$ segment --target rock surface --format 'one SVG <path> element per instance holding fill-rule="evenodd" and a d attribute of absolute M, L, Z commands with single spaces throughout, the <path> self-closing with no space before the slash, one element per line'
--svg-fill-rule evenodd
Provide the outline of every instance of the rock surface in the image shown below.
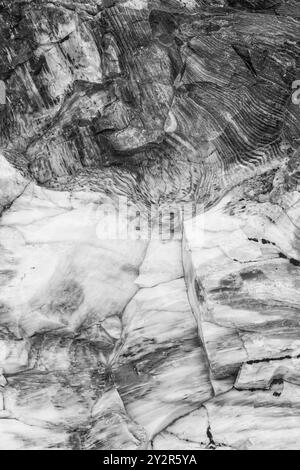
<path fill-rule="evenodd" d="M 4 0 L 0 2 L 0 85 L 1 95 L 0 112 L 0 449 L 80 449 L 84 450 L 141 449 L 299 449 L 300 443 L 300 108 L 293 97 L 293 83 L 300 78 L 300 6 L 295 0 L 115 0 Z"/>

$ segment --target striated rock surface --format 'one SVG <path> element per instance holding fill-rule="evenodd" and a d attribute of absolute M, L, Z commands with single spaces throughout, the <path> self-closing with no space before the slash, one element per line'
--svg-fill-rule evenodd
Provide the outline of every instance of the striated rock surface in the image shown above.
<path fill-rule="evenodd" d="M 300 109 L 294 86 L 300 78 L 300 6 L 295 0 L 121 0 L 112 2 L 100 0 L 2 0 L 0 8 L 0 449 L 80 449 L 84 450 L 141 449 L 239 449 L 300 449 L 299 393 L 300 369 Z"/>

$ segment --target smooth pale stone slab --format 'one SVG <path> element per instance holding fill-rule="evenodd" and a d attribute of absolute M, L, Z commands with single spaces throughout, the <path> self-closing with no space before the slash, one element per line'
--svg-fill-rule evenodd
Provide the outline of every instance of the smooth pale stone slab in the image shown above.
<path fill-rule="evenodd" d="M 71 450 L 72 447 L 69 441 L 69 437 L 68 432 L 64 431 L 64 430 L 44 428 L 36 426 L 31 426 L 13 419 L 0 419 L 0 450 L 28 450 L 30 447 L 30 450 L 53 450 L 57 449 Z"/>
<path fill-rule="evenodd" d="M 298 230 L 296 222 L 297 214 L 292 218 L 296 206 L 299 213 L 300 206 L 299 198 L 291 197 L 292 207 L 285 212 L 276 206 L 252 205 L 248 213 L 237 213 L 233 215 L 230 210 L 232 195 L 228 195 L 216 206 L 197 217 L 195 221 L 185 222 L 183 258 L 189 297 L 213 375 L 212 379 L 222 379 L 237 373 L 241 365 L 248 361 L 279 358 L 290 354 L 294 357 L 299 354 L 300 271 L 295 260 L 290 261 L 285 256 L 300 256 L 297 244 Z M 293 221 L 287 223 L 287 218 Z M 273 224 L 269 219 L 273 217 Z"/>
<path fill-rule="evenodd" d="M 92 408 L 105 386 L 107 378 L 103 364 L 109 363 L 115 347 L 122 333 L 121 313 L 138 289 L 135 282 L 147 248 L 147 242 L 111 239 L 106 229 L 112 228 L 117 233 L 119 221 L 116 217 L 113 201 L 100 194 L 87 192 L 69 193 L 59 193 L 30 185 L 0 221 L 0 287 L 1 336 L 0 341 L 0 366 L 7 383 L 1 381 L 5 409 L 0 416 L 21 420 L 24 426 L 57 427 L 57 435 L 68 430 L 74 448 L 80 447 L 81 437 L 74 431 L 88 427 Z M 13 445 L 13 432 L 11 446 L 19 446 L 18 437 Z M 35 444 L 28 441 L 26 447 L 35 448 Z M 62 446 L 68 448 L 69 443 Z"/>
<path fill-rule="evenodd" d="M 295 325 L 292 329 L 287 323 L 287 327 L 280 324 L 276 327 L 271 328 L 268 330 L 256 331 L 252 333 L 244 332 L 239 334 L 247 353 L 249 360 L 263 360 L 271 357 L 275 359 L 278 358 L 290 357 L 294 358 L 300 355 L 300 328 L 295 321 Z"/>
<path fill-rule="evenodd" d="M 140 268 L 140 274 L 136 281 L 137 285 L 142 288 L 147 287 L 153 287 L 161 283 L 171 281 L 183 277 L 182 256 L 182 244 L 181 240 L 164 241 L 160 240 L 150 240 L 146 256 Z"/>
<path fill-rule="evenodd" d="M 122 317 L 123 327 L 122 340 L 124 344 L 122 351 L 123 355 L 126 351 L 127 358 L 136 360 L 163 347 L 164 349 L 179 345 L 186 340 L 195 340 L 196 326 L 194 319 L 191 313 L 187 297 L 185 284 L 183 279 L 179 279 L 171 282 L 162 284 L 152 288 L 140 290 L 128 305 Z"/>
<path fill-rule="evenodd" d="M 184 352 L 170 353 L 162 351 L 162 358 L 151 366 L 147 363 L 137 362 L 138 372 L 129 364 L 118 371 L 118 388 L 130 416 L 145 428 L 150 439 L 179 416 L 188 412 L 212 396 L 212 388 L 208 376 L 207 369 L 204 370 L 205 357 L 201 349 L 192 351 L 186 346 Z M 125 384 L 125 373 L 127 383 Z"/>
<path fill-rule="evenodd" d="M 187 450 L 205 449 L 209 444 L 209 440 L 207 434 L 207 430 L 209 426 L 206 408 L 201 408 L 196 410 L 177 420 L 171 425 L 153 439 L 153 450 L 165 450 L 167 449 L 174 450 L 180 449 Z"/>
<path fill-rule="evenodd" d="M 212 323 L 202 322 L 201 324 L 204 342 L 209 361 L 210 367 L 214 378 L 222 379 L 227 377 L 236 373 L 239 368 L 240 364 L 247 361 L 248 357 L 242 341 L 235 329 L 225 328 Z"/>
<path fill-rule="evenodd" d="M 152 450 L 204 450 L 209 444 L 203 444 L 195 442 L 189 442 L 176 436 L 169 432 L 165 431 L 156 436 L 153 441 L 152 446 Z"/>
<path fill-rule="evenodd" d="M 41 189 L 32 185 L 24 193 L 14 205 L 12 209 L 3 216 L 0 222 L 0 248 L 2 255 L 0 261 L 0 270 L 11 273 L 9 282 L 2 286 L 0 296 L 1 324 L 10 328 L 18 337 L 31 336 L 39 332 L 56 330 L 73 332 L 96 323 L 102 322 L 108 317 L 119 315 L 138 289 L 135 283 L 147 246 L 146 241 L 110 239 L 106 226 L 117 229 L 119 221 L 115 216 L 114 203 L 99 194 L 86 192 L 70 194 Z"/>
<path fill-rule="evenodd" d="M 0 215 L 5 207 L 10 205 L 24 190 L 28 182 L 4 157 L 0 152 Z"/>
<path fill-rule="evenodd" d="M 131 420 L 127 414 L 122 401 L 116 389 L 112 388 L 105 391 L 93 407 L 91 414 L 90 427 L 89 431 L 82 435 L 82 448 L 86 450 L 126 450 L 145 449 L 147 445 L 147 436 L 145 430 Z"/>
<path fill-rule="evenodd" d="M 289 202 L 290 207 L 287 207 L 285 211 L 277 208 L 276 213 L 272 212 L 272 208 L 267 207 L 266 210 L 269 218 L 260 216 L 250 217 L 248 219 L 247 233 L 251 233 L 255 232 L 257 237 L 272 241 L 285 255 L 291 258 L 299 259 L 300 255 L 298 238 L 300 233 L 300 199 L 298 194 L 297 200 L 293 197 Z"/>
<path fill-rule="evenodd" d="M 156 287 L 140 290 L 127 307 L 123 316 L 123 345 L 120 351 L 118 363 L 115 367 L 116 383 L 121 397 L 130 416 L 145 428 L 150 439 L 170 424 L 175 419 L 191 411 L 213 395 L 207 366 L 206 357 L 199 341 L 197 326 L 191 312 L 187 296 L 185 283 L 182 278 Z"/>
<path fill-rule="evenodd" d="M 5 338 L 7 339 L 0 339 L 0 368 L 4 374 L 12 374 L 17 373 L 27 368 L 28 364 L 29 358 L 30 345 L 28 341 L 24 340 L 19 341 L 11 339 Z"/>
<path fill-rule="evenodd" d="M 262 389 L 269 389 L 274 380 L 283 380 L 300 386 L 300 358 L 294 358 L 292 359 L 288 358 L 281 360 L 274 360 L 267 362 L 248 364 L 243 364 L 234 386 L 239 389 L 249 389 L 253 388 Z"/>
<path fill-rule="evenodd" d="M 272 391 L 241 391 L 233 390 L 212 400 L 205 404 L 208 414 L 212 435 L 215 442 L 221 442 L 230 447 L 241 450 L 268 450 L 299 449 L 300 437 L 300 387 L 286 383 L 280 396 Z"/>

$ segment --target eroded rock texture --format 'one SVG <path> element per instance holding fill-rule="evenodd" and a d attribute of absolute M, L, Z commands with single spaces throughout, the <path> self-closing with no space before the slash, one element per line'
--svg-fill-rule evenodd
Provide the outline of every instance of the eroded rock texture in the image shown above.
<path fill-rule="evenodd" d="M 299 449 L 300 441 L 300 107 L 292 96 L 294 82 L 300 79 L 300 8 L 297 0 L 83 0 L 5 0 L 0 2 L 0 387 L 0 449 Z"/>

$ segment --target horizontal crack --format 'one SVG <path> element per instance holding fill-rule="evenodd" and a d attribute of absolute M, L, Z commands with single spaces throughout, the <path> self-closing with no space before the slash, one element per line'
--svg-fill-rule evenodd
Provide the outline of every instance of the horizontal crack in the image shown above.
<path fill-rule="evenodd" d="M 265 358 L 257 360 L 253 360 L 247 361 L 245 364 L 251 365 L 261 363 L 267 362 L 266 363 L 278 361 L 282 361 L 288 359 L 294 360 L 296 359 L 300 359 L 300 355 L 295 356 L 287 355 L 288 356 L 284 356 L 276 358 Z"/>

